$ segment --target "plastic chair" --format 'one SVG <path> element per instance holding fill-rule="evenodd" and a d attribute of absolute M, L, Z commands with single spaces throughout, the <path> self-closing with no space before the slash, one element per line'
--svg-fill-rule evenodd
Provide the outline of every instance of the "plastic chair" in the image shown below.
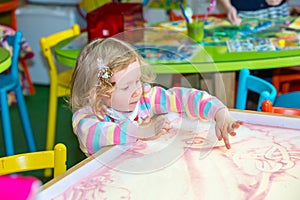
<path fill-rule="evenodd" d="M 282 94 L 276 97 L 275 101 L 274 106 L 278 107 L 282 107 L 295 108 L 300 109 L 300 91 L 294 91 L 296 92 L 291 92 L 284 94 Z"/>
<path fill-rule="evenodd" d="M 289 115 L 293 115 L 300 116 L 300 109 L 291 108 L 281 107 L 273 107 L 272 102 L 269 100 L 265 100 L 262 102 L 262 106 L 261 108 L 263 112 L 268 112 L 282 114 Z"/>
<path fill-rule="evenodd" d="M 287 93 L 291 91 L 291 83 L 296 81 L 299 82 L 300 82 L 300 68 L 299 66 L 297 67 L 279 68 L 273 70 L 272 80 L 272 84 L 274 85 L 277 90 L 277 91 L 279 94 L 283 94 Z"/>
<path fill-rule="evenodd" d="M 19 4 L 19 0 L 10 0 L 12 1 L 1 2 L 0 5 L 1 21 L 0 23 L 5 25 L 9 26 L 15 30 L 17 30 L 17 26 L 16 9 L 17 9 Z M 7 22 L 8 20 L 8 24 Z"/>
<path fill-rule="evenodd" d="M 266 100 L 270 100 L 273 104 L 277 93 L 275 88 L 273 85 L 261 78 L 251 75 L 249 69 L 245 68 L 244 68 L 240 70 L 239 76 L 237 93 L 236 98 L 236 109 L 238 109 L 245 110 L 246 108 L 248 93 L 248 91 L 251 91 L 260 95 L 259 96 L 257 107 L 257 111 L 261 111 L 261 106 L 263 101 Z"/>
<path fill-rule="evenodd" d="M 59 97 L 66 96 L 70 94 L 70 85 L 73 72 L 73 69 L 63 71 L 59 73 L 56 66 L 54 56 L 52 50 L 52 48 L 60 42 L 69 38 L 76 36 L 80 34 L 80 28 L 78 24 L 74 24 L 71 29 L 70 29 L 55 33 L 46 37 L 42 37 L 40 40 L 40 44 L 42 52 L 47 61 L 49 69 L 50 83 L 49 99 L 48 116 L 47 129 L 46 146 L 46 150 L 49 150 L 53 148 L 55 140 L 56 121 L 57 113 L 57 102 Z"/>
<path fill-rule="evenodd" d="M 12 91 L 15 93 L 18 107 L 25 134 L 30 151 L 32 152 L 36 151 L 36 146 L 33 133 L 24 98 L 21 85 L 18 74 L 18 61 L 20 53 L 22 34 L 20 31 L 17 31 L 14 36 L 7 36 L 6 39 L 9 45 L 13 46 L 12 55 L 12 59 L 11 66 L 8 73 L 4 73 L 0 74 L 0 98 L 2 123 L 5 145 L 6 151 L 6 155 L 14 155 L 14 148 L 12 132 L 7 95 L 8 93 Z"/>
<path fill-rule="evenodd" d="M 19 154 L 0 158 L 0 175 L 10 174 L 15 173 L 41 169 L 52 168 L 54 173 L 53 172 L 53 176 L 56 177 L 65 172 L 67 168 L 66 164 L 67 156 L 67 150 L 65 145 L 61 143 L 58 143 L 53 150 L 35 152 Z"/>

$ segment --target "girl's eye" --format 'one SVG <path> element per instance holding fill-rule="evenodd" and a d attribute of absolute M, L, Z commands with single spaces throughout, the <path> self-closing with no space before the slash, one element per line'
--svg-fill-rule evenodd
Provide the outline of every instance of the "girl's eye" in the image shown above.
<path fill-rule="evenodd" d="M 130 87 L 128 85 L 127 87 L 121 88 L 121 90 L 126 90 Z"/>

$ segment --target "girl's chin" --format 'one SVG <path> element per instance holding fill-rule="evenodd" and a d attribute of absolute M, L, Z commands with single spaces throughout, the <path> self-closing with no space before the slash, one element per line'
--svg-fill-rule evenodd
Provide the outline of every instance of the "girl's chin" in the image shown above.
<path fill-rule="evenodd" d="M 127 111 L 130 112 L 132 112 L 134 110 L 136 105 L 130 105 Z"/>

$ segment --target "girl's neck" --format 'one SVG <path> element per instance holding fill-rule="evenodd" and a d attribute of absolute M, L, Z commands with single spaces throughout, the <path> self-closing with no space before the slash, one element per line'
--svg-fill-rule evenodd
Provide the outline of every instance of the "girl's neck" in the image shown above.
<path fill-rule="evenodd" d="M 131 120 L 129 121 L 134 121 L 134 120 L 138 114 L 139 103 L 138 102 L 134 110 L 133 111 L 125 112 L 127 111 L 122 112 L 124 111 L 118 111 L 112 108 L 106 108 L 106 111 L 107 115 L 118 121 L 123 121 L 127 119 Z"/>

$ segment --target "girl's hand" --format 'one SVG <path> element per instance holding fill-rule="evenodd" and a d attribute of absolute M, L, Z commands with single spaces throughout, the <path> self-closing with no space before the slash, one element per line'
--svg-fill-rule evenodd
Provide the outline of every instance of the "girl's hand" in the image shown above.
<path fill-rule="evenodd" d="M 231 148 L 228 136 L 228 134 L 232 136 L 235 136 L 236 134 L 235 130 L 236 130 L 244 123 L 240 121 L 238 121 L 231 116 L 227 108 L 222 109 L 218 110 L 215 116 L 216 125 L 215 127 L 216 135 L 219 141 L 223 139 L 224 142 L 227 149 L 229 149 Z"/>
<path fill-rule="evenodd" d="M 145 141 L 154 140 L 167 133 L 170 128 L 170 122 L 166 116 L 164 115 L 160 115 L 156 117 L 152 119 L 151 118 L 151 122 L 147 124 L 139 126 L 138 130 L 138 134 L 137 139 Z"/>
<path fill-rule="evenodd" d="M 275 6 L 279 5 L 282 1 L 283 0 L 266 0 L 266 2 L 268 5 Z"/>

